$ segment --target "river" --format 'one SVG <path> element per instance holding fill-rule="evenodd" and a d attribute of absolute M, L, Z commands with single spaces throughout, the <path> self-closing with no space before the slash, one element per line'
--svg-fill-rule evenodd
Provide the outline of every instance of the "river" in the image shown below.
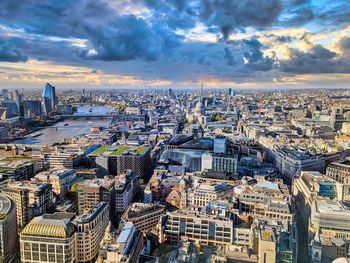
<path fill-rule="evenodd" d="M 21 144 L 47 144 L 49 145 L 54 143 L 61 142 L 65 138 L 73 137 L 89 133 L 91 128 L 96 127 L 106 127 L 110 123 L 111 119 L 108 118 L 104 119 L 94 119 L 96 118 L 88 119 L 82 118 L 80 119 L 68 119 L 63 122 L 59 122 L 52 126 L 47 127 L 41 130 L 42 135 L 35 137 L 29 137 L 22 139 L 16 140 L 12 143 Z M 89 105 L 81 105 L 83 106 L 78 106 L 77 111 L 75 115 L 85 114 L 84 115 L 90 114 L 91 116 L 95 115 L 100 115 L 107 114 L 113 110 L 109 107 L 105 106 L 91 106 L 92 111 L 89 113 L 90 107 Z"/>

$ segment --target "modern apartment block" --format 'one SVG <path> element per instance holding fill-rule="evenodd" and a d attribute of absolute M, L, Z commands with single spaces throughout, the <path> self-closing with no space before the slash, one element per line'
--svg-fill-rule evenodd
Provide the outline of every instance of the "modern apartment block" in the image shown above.
<path fill-rule="evenodd" d="M 19 248 L 19 241 L 17 231 L 16 209 L 15 202 L 6 196 L 0 194 L 0 262 L 13 262 L 14 258 L 18 252 Z"/>
<path fill-rule="evenodd" d="M 9 183 L 3 190 L 3 194 L 13 199 L 16 204 L 17 222 L 19 229 L 19 231 L 25 227 L 33 217 L 41 215 L 45 213 L 52 207 L 53 203 L 53 195 L 52 186 L 46 183 L 41 183 L 34 180 L 30 181 L 14 181 Z"/>

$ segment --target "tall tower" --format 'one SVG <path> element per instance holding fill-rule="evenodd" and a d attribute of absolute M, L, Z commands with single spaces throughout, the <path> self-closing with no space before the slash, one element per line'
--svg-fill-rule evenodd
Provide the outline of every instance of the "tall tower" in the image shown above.
<path fill-rule="evenodd" d="M 44 88 L 42 95 L 42 101 L 44 113 L 47 115 L 50 113 L 55 111 L 57 104 L 57 100 L 56 96 L 55 87 L 47 83 Z"/>

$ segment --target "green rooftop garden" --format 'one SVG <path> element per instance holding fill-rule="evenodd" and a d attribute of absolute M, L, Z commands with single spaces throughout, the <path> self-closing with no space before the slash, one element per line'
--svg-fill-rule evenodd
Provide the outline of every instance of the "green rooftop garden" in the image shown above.
<path fill-rule="evenodd" d="M 117 148 L 109 155 L 119 155 L 125 151 L 131 148 L 128 146 L 121 146 Z"/>
<path fill-rule="evenodd" d="M 93 154 L 100 155 L 101 155 L 107 151 L 111 146 L 103 146 L 99 148 L 94 151 Z"/>
<path fill-rule="evenodd" d="M 101 155 L 108 151 L 111 151 L 109 155 L 114 156 L 120 155 L 124 152 L 130 149 L 134 150 L 134 153 L 137 154 L 141 154 L 148 148 L 144 146 L 132 147 L 134 146 L 119 146 L 115 148 L 115 150 L 112 149 L 115 147 L 111 146 L 102 146 L 94 151 L 92 154 L 99 155 Z"/>

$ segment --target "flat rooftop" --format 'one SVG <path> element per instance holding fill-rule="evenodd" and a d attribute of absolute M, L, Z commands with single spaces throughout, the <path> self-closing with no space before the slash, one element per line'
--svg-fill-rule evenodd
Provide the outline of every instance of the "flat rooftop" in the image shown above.
<path fill-rule="evenodd" d="M 100 155 L 107 156 L 115 156 L 127 154 L 132 155 L 141 155 L 146 153 L 150 148 L 145 146 L 102 146 L 91 153 L 90 155 L 95 155 L 102 156 Z"/>
<path fill-rule="evenodd" d="M 318 212 L 324 214 L 340 214 L 338 213 L 346 214 L 350 216 L 350 210 L 348 206 L 347 206 L 343 203 L 338 201 L 328 200 L 317 200 L 316 203 Z"/>

